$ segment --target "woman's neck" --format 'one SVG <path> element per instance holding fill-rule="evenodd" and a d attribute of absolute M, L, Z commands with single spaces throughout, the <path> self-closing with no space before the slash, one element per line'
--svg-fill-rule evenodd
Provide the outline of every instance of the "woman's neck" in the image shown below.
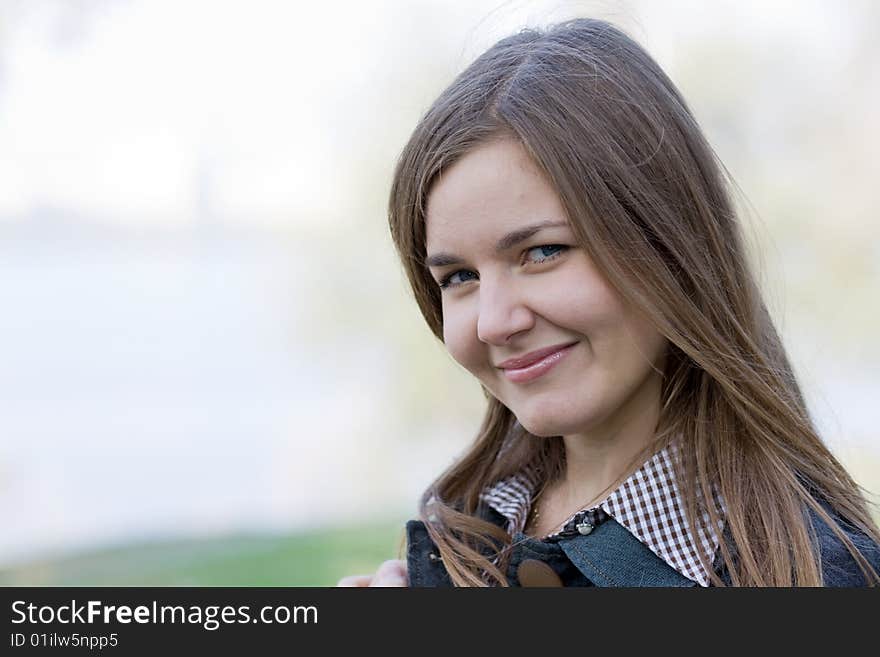
<path fill-rule="evenodd" d="M 558 502 L 580 508 L 588 502 L 598 502 L 617 485 L 644 463 L 649 456 L 650 447 L 654 441 L 660 410 L 660 375 L 652 374 L 610 420 L 587 432 L 563 437 L 566 454 L 566 467 L 563 478 L 555 485 Z"/>

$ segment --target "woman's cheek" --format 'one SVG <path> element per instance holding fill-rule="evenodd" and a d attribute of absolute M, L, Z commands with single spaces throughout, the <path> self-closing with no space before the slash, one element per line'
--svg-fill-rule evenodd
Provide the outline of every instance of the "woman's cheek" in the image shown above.
<path fill-rule="evenodd" d="M 479 366 L 477 362 L 477 355 L 480 350 L 476 334 L 476 329 L 470 330 L 467 323 L 460 318 L 444 316 L 444 343 L 452 358 L 469 371 L 474 372 Z"/>

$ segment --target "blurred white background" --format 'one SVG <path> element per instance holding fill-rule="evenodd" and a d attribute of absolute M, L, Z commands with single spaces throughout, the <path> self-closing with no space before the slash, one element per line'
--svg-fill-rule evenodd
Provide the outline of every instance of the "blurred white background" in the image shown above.
<path fill-rule="evenodd" d="M 866 487 L 880 490 L 880 444 L 877 439 L 880 357 L 880 247 L 876 194 L 880 145 L 880 3 L 864 1 L 578 2 L 423 1 L 314 3 L 135 0 L 0 0 L 0 519 L 0 566 L 94 546 L 166 536 L 205 535 L 244 530 L 277 531 L 415 514 L 417 495 L 474 435 L 483 409 L 479 388 L 445 353 L 424 325 L 406 286 L 387 233 L 384 209 L 393 161 L 423 111 L 454 75 L 495 40 L 519 28 L 587 14 L 617 22 L 645 45 L 681 88 L 710 140 L 747 197 L 767 296 L 825 437 Z"/>

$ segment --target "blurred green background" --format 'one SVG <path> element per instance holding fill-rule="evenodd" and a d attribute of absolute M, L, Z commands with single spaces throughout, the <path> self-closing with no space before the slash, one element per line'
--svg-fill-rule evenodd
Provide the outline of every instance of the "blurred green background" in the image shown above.
<path fill-rule="evenodd" d="M 104 549 L 79 555 L 29 563 L 14 569 L 0 570 L 0 585 L 53 586 L 333 586 L 345 575 L 372 573 L 382 561 L 404 556 L 398 549 L 404 539 L 404 531 L 395 525 L 354 526 L 321 531 L 316 530 L 284 536 L 252 535 L 234 535 L 215 538 L 149 542 Z"/>
<path fill-rule="evenodd" d="M 423 111 L 451 78 L 494 41 L 518 28 L 582 15 L 610 19 L 639 39 L 675 81 L 742 193 L 739 201 L 762 287 L 824 438 L 876 502 L 880 487 L 880 442 L 877 438 L 880 358 L 880 244 L 875 195 L 880 147 L 880 3 L 865 0 L 831 1 L 439 1 L 313 4 L 268 2 L 156 3 L 143 0 L 8 0 L 0 4 L 0 415 L 0 584 L 332 585 L 343 575 L 373 572 L 382 560 L 398 557 L 403 528 L 423 490 L 475 434 L 483 411 L 480 387 L 452 361 L 424 326 L 399 268 L 386 228 L 385 203 L 394 159 Z"/>

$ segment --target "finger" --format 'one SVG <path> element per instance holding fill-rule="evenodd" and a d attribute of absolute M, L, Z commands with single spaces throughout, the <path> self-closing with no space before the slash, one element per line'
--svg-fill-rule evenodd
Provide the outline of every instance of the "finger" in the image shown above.
<path fill-rule="evenodd" d="M 369 587 L 373 576 L 369 575 L 353 575 L 351 576 L 347 576 L 340 579 L 336 586 L 339 587 Z"/>
<path fill-rule="evenodd" d="M 383 563 L 378 569 L 369 586 L 374 587 L 408 587 L 408 575 L 406 562 L 402 560 L 390 560 Z"/>

